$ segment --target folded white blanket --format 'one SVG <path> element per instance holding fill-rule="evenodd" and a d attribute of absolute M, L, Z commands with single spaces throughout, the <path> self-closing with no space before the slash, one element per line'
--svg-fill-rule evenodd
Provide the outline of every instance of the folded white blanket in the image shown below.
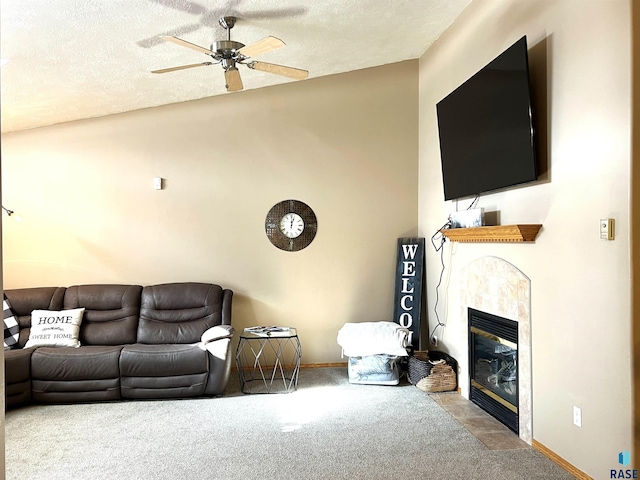
<path fill-rule="evenodd" d="M 376 322 L 346 323 L 339 331 L 337 337 L 337 342 L 343 349 L 344 354 L 348 356 L 363 356 L 383 354 L 391 355 L 404 356 L 408 356 L 406 348 L 409 347 L 409 330 L 393 322 L 381 321 Z"/>

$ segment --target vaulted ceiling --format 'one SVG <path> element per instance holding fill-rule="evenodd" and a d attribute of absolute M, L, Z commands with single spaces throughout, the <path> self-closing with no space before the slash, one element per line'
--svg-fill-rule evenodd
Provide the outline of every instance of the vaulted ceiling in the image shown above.
<path fill-rule="evenodd" d="M 2 133 L 219 95 L 242 95 L 226 92 L 223 68 L 219 64 L 156 75 L 151 70 L 210 61 L 206 54 L 160 39 L 159 35 L 173 35 L 208 49 L 215 40 L 226 40 L 227 32 L 217 23 L 222 16 L 236 16 L 237 20 L 230 39 L 249 45 L 269 35 L 282 39 L 287 45 L 259 56 L 259 60 L 308 70 L 310 79 L 317 77 L 419 58 L 472 0 L 329 0 L 321 1 L 289 0 L 37 0 L 7 1 L 0 3 L 0 46 L 2 59 L 0 108 Z M 288 78 L 239 66 L 245 90 L 294 81 Z"/>

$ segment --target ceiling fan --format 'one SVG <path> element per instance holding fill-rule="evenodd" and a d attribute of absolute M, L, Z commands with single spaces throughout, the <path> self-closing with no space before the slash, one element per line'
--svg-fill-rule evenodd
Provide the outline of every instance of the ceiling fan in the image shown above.
<path fill-rule="evenodd" d="M 161 74 L 186 69 L 217 64 L 221 64 L 224 70 L 227 91 L 231 92 L 243 90 L 243 86 L 239 71 L 237 67 L 238 64 L 246 65 L 248 68 L 283 76 L 297 80 L 302 80 L 308 78 L 308 71 L 300 69 L 269 63 L 256 61 L 252 58 L 284 46 L 284 42 L 276 37 L 270 36 L 246 46 L 242 43 L 231 40 L 230 32 L 236 22 L 236 17 L 226 16 L 219 19 L 219 23 L 227 32 L 227 40 L 214 41 L 210 49 L 194 44 L 174 36 L 161 36 L 163 39 L 203 53 L 211 57 L 213 61 L 167 68 L 153 71 L 150 73 Z"/>

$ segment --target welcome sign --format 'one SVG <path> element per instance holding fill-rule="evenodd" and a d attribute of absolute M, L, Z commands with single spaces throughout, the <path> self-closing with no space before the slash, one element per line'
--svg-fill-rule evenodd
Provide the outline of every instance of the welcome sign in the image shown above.
<path fill-rule="evenodd" d="M 394 321 L 410 331 L 409 341 L 414 349 L 419 350 L 421 317 L 422 311 L 424 256 L 424 238 L 398 238 L 394 310 Z"/>

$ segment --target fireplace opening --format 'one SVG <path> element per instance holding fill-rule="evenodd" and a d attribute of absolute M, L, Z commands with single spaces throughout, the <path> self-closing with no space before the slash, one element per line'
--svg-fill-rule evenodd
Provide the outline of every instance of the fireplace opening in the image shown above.
<path fill-rule="evenodd" d="M 469 343 L 470 400 L 504 424 L 518 435 L 519 433 L 518 400 L 518 326 L 517 322 L 468 307 Z"/>

